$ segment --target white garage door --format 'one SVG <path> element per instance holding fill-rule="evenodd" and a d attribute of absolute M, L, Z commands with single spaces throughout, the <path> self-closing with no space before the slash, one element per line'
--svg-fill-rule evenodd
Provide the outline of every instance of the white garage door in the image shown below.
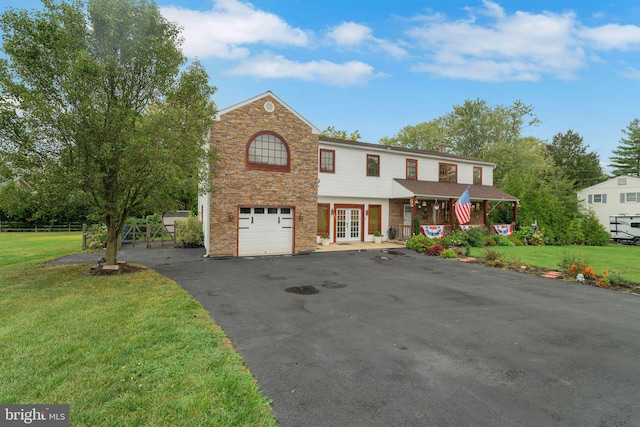
<path fill-rule="evenodd" d="M 293 254 L 293 209 L 289 207 L 241 207 L 239 212 L 238 237 L 238 256 L 272 255 Z"/>

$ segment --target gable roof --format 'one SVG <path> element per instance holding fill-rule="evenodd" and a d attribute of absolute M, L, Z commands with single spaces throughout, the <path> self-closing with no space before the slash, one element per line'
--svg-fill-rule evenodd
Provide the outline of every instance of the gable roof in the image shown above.
<path fill-rule="evenodd" d="M 403 147 L 389 146 L 381 144 L 369 143 L 357 141 L 339 139 L 327 137 L 321 135 L 319 140 L 320 144 L 324 143 L 342 145 L 354 147 L 361 147 L 370 150 L 377 150 L 407 153 L 425 156 L 433 158 L 440 158 L 446 160 L 455 160 L 491 166 L 495 168 L 495 164 L 493 163 L 473 158 L 456 155 L 444 152 L 440 152 L 423 150 Z"/>
<path fill-rule="evenodd" d="M 218 112 L 214 120 L 219 120 L 221 116 L 227 113 L 243 107 L 254 102 L 267 97 L 270 97 L 281 105 L 288 110 L 311 128 L 313 134 L 320 135 L 320 130 L 310 122 L 298 113 L 283 101 L 270 91 L 264 93 L 251 98 L 226 108 L 219 111 Z"/>
<path fill-rule="evenodd" d="M 604 181 L 585 188 L 578 191 L 579 194 L 598 189 L 607 189 L 618 188 L 622 189 L 631 187 L 632 188 L 640 188 L 640 177 L 629 175 L 619 175 L 621 176 L 616 176 Z M 626 179 L 626 184 L 622 185 L 617 184 L 620 177 Z"/>
<path fill-rule="evenodd" d="M 417 197 L 451 199 L 458 199 L 468 187 L 469 193 L 471 199 L 481 200 L 502 201 L 518 201 L 518 198 L 492 186 L 480 185 L 476 184 L 472 185 L 447 182 L 423 181 L 402 179 L 396 178 L 393 180 Z"/>

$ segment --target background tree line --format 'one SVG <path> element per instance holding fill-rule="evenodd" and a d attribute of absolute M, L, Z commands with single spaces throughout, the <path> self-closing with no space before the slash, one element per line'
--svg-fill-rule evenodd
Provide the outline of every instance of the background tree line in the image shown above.
<path fill-rule="evenodd" d="M 556 134 L 549 143 L 527 134 L 527 130 L 540 124 L 531 106 L 518 101 L 509 106 L 500 105 L 490 106 L 485 100 L 476 99 L 454 106 L 452 111 L 430 121 L 404 127 L 394 136 L 382 138 L 380 143 L 387 145 L 414 148 L 436 152 L 443 143 L 449 153 L 495 163 L 494 186 L 520 198 L 518 225 L 530 225 L 536 223 L 542 230 L 546 244 L 594 244 L 593 235 L 601 236 L 597 241 L 602 242 L 603 228 L 595 217 L 587 212 L 580 212 L 578 206 L 577 191 L 608 179 L 601 167 L 599 156 L 588 149 L 580 135 L 572 130 Z M 490 220 L 497 223 L 509 223 L 513 221 L 511 209 L 498 205 L 492 212 Z M 637 132 L 640 136 L 637 120 L 636 127 L 628 135 Z M 626 153 L 620 156 L 626 158 Z"/>

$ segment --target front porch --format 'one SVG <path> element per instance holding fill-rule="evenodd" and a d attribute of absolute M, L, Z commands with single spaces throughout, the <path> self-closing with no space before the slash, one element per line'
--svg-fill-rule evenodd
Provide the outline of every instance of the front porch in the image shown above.
<path fill-rule="evenodd" d="M 512 210 L 513 223 L 517 220 L 518 199 L 500 190 L 490 186 L 461 184 L 446 182 L 437 182 L 395 179 L 395 183 L 398 185 L 399 193 L 405 193 L 405 197 L 394 198 L 389 201 L 389 208 L 390 214 L 389 221 L 390 229 L 395 229 L 395 240 L 407 240 L 414 234 L 413 227 L 414 218 L 418 217 L 420 226 L 430 226 L 434 233 L 449 234 L 460 227 L 454 211 L 454 205 L 464 191 L 468 188 L 471 200 L 470 209 L 471 220 L 464 226 L 483 226 L 489 228 L 488 216 L 491 212 L 490 202 L 503 203 L 509 206 Z"/>

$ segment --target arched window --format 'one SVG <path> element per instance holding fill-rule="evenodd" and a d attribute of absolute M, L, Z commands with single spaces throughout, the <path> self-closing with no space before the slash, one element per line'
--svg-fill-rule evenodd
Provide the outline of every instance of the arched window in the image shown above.
<path fill-rule="evenodd" d="M 246 164 L 248 169 L 279 171 L 289 172 L 290 168 L 289 163 L 289 148 L 284 139 L 275 133 L 266 131 L 258 133 L 251 138 L 247 146 L 246 159 Z"/>

